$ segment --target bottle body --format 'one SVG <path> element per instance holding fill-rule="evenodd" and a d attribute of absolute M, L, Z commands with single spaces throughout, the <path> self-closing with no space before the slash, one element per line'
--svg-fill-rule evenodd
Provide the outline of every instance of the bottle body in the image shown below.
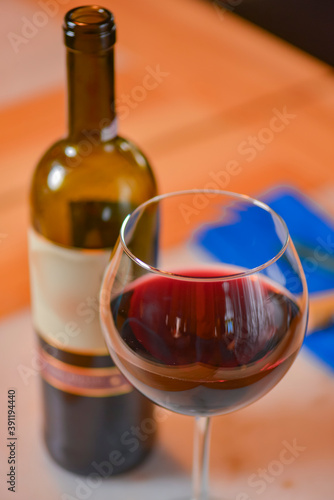
<path fill-rule="evenodd" d="M 115 116 L 110 103 L 105 104 L 101 96 L 106 95 L 113 97 L 113 90 L 108 89 L 108 83 L 113 87 L 113 74 L 110 70 L 110 47 L 87 55 L 88 72 L 85 72 L 85 53 L 71 51 L 69 72 L 70 114 L 70 127 L 69 136 L 57 142 L 44 154 L 35 171 L 30 191 L 31 225 L 29 241 L 32 312 L 41 361 L 41 373 L 44 414 L 44 434 L 47 447 L 55 460 L 65 468 L 79 474 L 97 473 L 104 477 L 128 470 L 142 460 L 151 449 L 154 439 L 153 431 L 136 437 L 132 432 L 153 416 L 153 405 L 131 387 L 113 364 L 103 340 L 99 322 L 99 290 L 104 270 L 119 233 L 123 219 L 138 205 L 156 194 L 156 183 L 148 161 L 138 148 L 125 139 L 116 135 Z M 154 233 L 143 234 L 143 251 L 151 252 L 154 245 Z M 94 105 L 94 95 L 99 101 L 97 111 Z M 98 70 L 94 72 L 88 70 L 93 64 Z M 84 88 L 77 92 L 80 81 Z M 87 6 L 85 15 L 92 14 Z"/>
<path fill-rule="evenodd" d="M 97 471 L 100 463 L 110 463 L 110 474 L 115 474 L 131 468 L 149 452 L 153 443 L 153 434 L 145 435 L 143 440 L 133 439 L 132 430 L 137 427 L 147 418 L 152 419 L 152 405 L 128 384 L 114 367 L 103 341 L 98 318 L 98 301 L 99 283 L 124 217 L 137 205 L 156 194 L 156 187 L 150 167 L 141 152 L 126 140 L 118 137 L 104 144 L 93 147 L 90 155 L 79 157 L 76 163 L 66 162 L 65 149 L 77 147 L 72 143 L 69 147 L 65 139 L 50 149 L 36 169 L 31 190 L 31 210 L 32 232 L 30 236 L 30 263 L 32 283 L 32 306 L 34 322 L 38 337 L 41 358 L 44 413 L 44 433 L 47 446 L 51 454 L 59 464 L 76 473 L 87 474 Z M 142 235 L 148 252 L 152 243 L 152 235 Z M 103 378 L 98 379 L 93 371 L 102 372 Z M 93 275 L 83 279 L 89 268 Z M 118 152 L 121 146 L 127 150 L 125 154 Z M 72 381 L 82 373 L 82 380 Z"/>

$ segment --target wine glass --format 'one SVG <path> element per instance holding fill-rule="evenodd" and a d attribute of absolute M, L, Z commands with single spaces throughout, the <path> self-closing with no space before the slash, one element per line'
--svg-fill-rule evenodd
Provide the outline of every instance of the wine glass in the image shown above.
<path fill-rule="evenodd" d="M 210 417 L 235 411 L 257 400 L 273 388 L 290 368 L 302 344 L 307 324 L 308 297 L 305 278 L 299 259 L 284 222 L 273 210 L 263 203 L 244 195 L 214 190 L 191 190 L 157 196 L 143 204 L 125 219 L 102 285 L 100 300 L 100 317 L 106 342 L 114 362 L 135 388 L 159 405 L 175 412 L 196 417 L 192 500 L 208 500 L 208 466 Z"/>

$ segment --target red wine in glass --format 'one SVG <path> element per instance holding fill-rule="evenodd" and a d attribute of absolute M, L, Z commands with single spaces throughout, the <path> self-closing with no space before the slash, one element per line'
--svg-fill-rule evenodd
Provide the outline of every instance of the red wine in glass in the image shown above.
<path fill-rule="evenodd" d="M 161 405 L 177 412 L 190 415 L 216 415 L 230 412 L 249 404 L 268 392 L 283 376 L 291 365 L 300 347 L 294 340 L 300 323 L 300 309 L 289 293 L 260 274 L 240 278 L 214 281 L 186 281 L 150 274 L 132 283 L 131 287 L 111 302 L 111 311 L 117 332 L 110 332 L 117 347 L 115 353 L 125 370 L 125 375 L 130 379 L 135 379 L 138 388 L 151 399 Z M 197 269 L 178 272 L 184 276 L 211 277 L 228 274 L 220 269 Z"/>

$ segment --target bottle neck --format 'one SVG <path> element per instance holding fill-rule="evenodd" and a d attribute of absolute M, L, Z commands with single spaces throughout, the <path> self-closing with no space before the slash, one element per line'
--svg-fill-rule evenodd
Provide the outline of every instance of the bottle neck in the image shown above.
<path fill-rule="evenodd" d="M 67 49 L 68 102 L 69 118 L 69 136 L 72 140 L 76 141 L 88 135 L 93 136 L 97 140 L 103 142 L 112 138 L 116 135 L 116 123 L 114 87 L 114 52 L 113 47 L 106 50 L 88 53 L 70 49 Z"/>

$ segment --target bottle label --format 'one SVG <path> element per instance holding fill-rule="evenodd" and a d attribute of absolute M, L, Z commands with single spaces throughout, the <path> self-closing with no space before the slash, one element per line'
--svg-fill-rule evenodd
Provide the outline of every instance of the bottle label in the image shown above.
<path fill-rule="evenodd" d="M 46 381 L 57 388 L 76 394 L 84 394 L 88 396 L 99 396 L 117 394 L 131 391 L 132 387 L 120 373 L 116 367 L 93 368 L 88 366 L 80 366 L 57 359 L 43 348 L 44 343 L 68 355 L 103 358 L 109 355 L 101 330 L 99 318 L 99 292 L 103 276 L 111 251 L 107 250 L 90 250 L 62 247 L 45 238 L 31 228 L 28 236 L 32 314 L 34 326 L 41 339 L 41 372 Z"/>

